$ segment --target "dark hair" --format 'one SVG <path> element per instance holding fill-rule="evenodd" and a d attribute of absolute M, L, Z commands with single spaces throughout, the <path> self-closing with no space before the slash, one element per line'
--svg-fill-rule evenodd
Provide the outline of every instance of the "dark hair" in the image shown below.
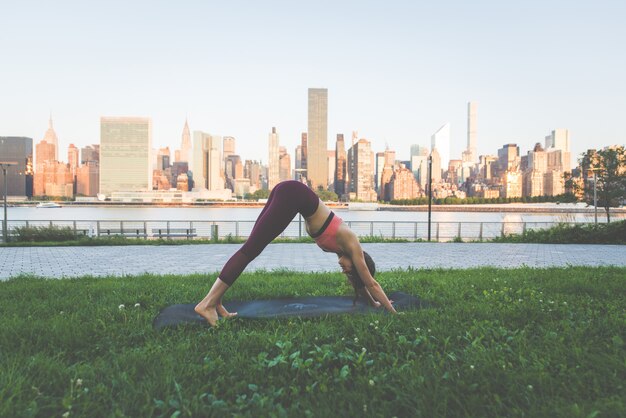
<path fill-rule="evenodd" d="M 360 276 L 357 271 L 354 267 L 354 261 L 352 270 L 348 276 L 348 277 L 355 287 L 355 291 L 364 287 L 365 286 Z M 374 276 L 376 272 L 375 263 L 371 256 L 367 252 L 363 251 L 365 262 L 372 277 Z"/>

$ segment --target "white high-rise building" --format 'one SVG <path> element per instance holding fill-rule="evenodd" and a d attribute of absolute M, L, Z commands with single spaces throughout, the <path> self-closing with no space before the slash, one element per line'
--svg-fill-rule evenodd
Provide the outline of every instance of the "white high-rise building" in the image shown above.
<path fill-rule="evenodd" d="M 565 172 L 571 172 L 571 157 L 569 131 L 566 129 L 555 129 L 549 135 L 545 137 L 546 153 L 548 151 L 549 169 L 556 169 Z"/>
<path fill-rule="evenodd" d="M 467 129 L 467 142 L 466 149 L 463 153 L 462 158 L 463 162 L 470 163 L 478 163 L 476 128 L 477 108 L 477 102 L 468 102 Z"/>
<path fill-rule="evenodd" d="M 569 131 L 566 129 L 555 129 L 549 135 L 545 137 L 545 149 L 552 148 L 559 149 L 566 152 L 570 152 L 570 146 Z"/>
<path fill-rule="evenodd" d="M 194 186 L 194 190 L 207 190 L 211 191 L 224 190 L 225 181 L 224 176 L 224 161 L 222 157 L 222 151 L 223 141 L 221 136 L 211 134 L 199 131 L 194 131 L 193 136 L 193 155 L 191 169 L 193 174 Z"/>
<path fill-rule="evenodd" d="M 271 191 L 280 181 L 280 160 L 279 137 L 275 127 L 272 127 L 272 131 L 268 137 L 269 142 L 268 177 L 268 189 Z"/>
<path fill-rule="evenodd" d="M 440 160 L 441 167 L 448 167 L 450 158 L 450 123 L 446 123 L 438 129 L 431 137 L 431 150 L 437 149 Z"/>
<path fill-rule="evenodd" d="M 100 138 L 100 181 L 99 192 L 110 197 L 113 192 L 148 191 L 152 189 L 152 171 L 150 154 L 152 149 L 151 122 L 150 118 L 130 117 L 101 117 Z"/>

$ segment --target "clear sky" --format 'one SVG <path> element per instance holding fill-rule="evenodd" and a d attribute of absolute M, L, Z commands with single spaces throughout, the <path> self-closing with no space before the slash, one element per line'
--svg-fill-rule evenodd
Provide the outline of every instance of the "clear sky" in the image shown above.
<path fill-rule="evenodd" d="M 334 149 L 336 133 L 343 133 L 348 141 L 353 130 L 373 142 L 373 150 L 382 151 L 387 143 L 400 159 L 408 159 L 410 144 L 429 144 L 430 137 L 444 122 L 451 122 L 451 156 L 458 159 L 466 143 L 466 102 L 478 101 L 478 154 L 494 154 L 504 143 L 517 142 L 523 155 L 554 128 L 569 128 L 572 154 L 578 155 L 587 148 L 626 143 L 626 23 L 626 2 L 621 1 L 322 1 L 98 1 L 28 1 L 0 0 L 0 135 L 31 136 L 36 143 L 43 138 L 51 112 L 64 161 L 69 142 L 81 146 L 99 142 L 99 116 L 147 116 L 153 119 L 153 145 L 178 148 L 186 116 L 191 129 L 236 137 L 236 151 L 245 159 L 267 159 L 268 132 L 276 125 L 282 143 L 292 155 L 307 125 L 307 88 L 324 87 L 329 89 L 329 149 Z"/>

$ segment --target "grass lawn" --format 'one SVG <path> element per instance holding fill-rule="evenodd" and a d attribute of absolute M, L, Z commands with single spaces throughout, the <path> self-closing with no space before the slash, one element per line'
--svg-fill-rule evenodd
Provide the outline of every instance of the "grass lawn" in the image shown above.
<path fill-rule="evenodd" d="M 161 308 L 174 303 L 189 303 L 199 300 L 210 287 L 211 279 L 201 276 L 149 276 L 52 280 L 17 278 L 0 284 L 0 416 L 233 416 L 424 416 L 626 417 L 626 268 L 575 268 L 557 269 L 522 269 L 422 270 L 387 272 L 376 275 L 386 291 L 400 290 L 436 303 L 438 307 L 399 315 L 332 316 L 310 319 L 252 320 L 237 319 L 225 322 L 217 329 L 189 326 L 156 333 L 150 323 Z M 340 274 L 307 274 L 278 272 L 244 274 L 226 296 L 231 299 L 256 299 L 283 296 L 351 294 Z"/>

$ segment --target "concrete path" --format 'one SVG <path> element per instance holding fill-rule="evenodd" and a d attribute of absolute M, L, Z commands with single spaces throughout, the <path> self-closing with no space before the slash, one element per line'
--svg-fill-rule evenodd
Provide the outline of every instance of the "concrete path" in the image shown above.
<path fill-rule="evenodd" d="M 53 278 L 90 276 L 114 276 L 135 275 L 143 273 L 166 274 L 214 273 L 219 271 L 231 255 L 239 248 L 241 244 L 217 244 L 209 245 L 143 246 L 59 247 L 0 248 L 0 281 L 24 274 Z M 378 271 L 412 268 L 467 268 L 485 266 L 508 268 L 523 266 L 535 267 L 590 266 L 626 266 L 626 246 L 610 245 L 586 245 L 460 243 L 377 243 L 362 245 L 376 261 Z M 306 272 L 315 271 L 339 271 L 336 255 L 329 253 L 324 253 L 314 244 L 270 244 L 262 254 L 249 265 L 247 271 L 283 269 Z"/>

